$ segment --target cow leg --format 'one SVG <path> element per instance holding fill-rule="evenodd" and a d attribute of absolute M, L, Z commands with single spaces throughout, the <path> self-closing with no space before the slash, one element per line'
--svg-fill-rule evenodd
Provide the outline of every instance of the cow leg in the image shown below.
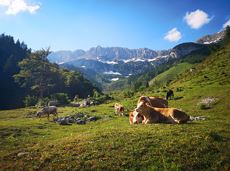
<path fill-rule="evenodd" d="M 172 123 L 178 123 L 179 125 L 180 121 L 181 120 L 179 120 L 172 115 L 170 116 L 171 118 Z"/>

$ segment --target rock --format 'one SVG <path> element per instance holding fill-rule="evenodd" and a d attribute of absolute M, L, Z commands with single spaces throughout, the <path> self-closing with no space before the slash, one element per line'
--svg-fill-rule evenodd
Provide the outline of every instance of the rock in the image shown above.
<path fill-rule="evenodd" d="M 21 157 L 29 154 L 29 152 L 21 152 L 16 155 L 19 157 Z"/>
<path fill-rule="evenodd" d="M 83 120 L 76 120 L 77 125 L 78 124 L 82 124 L 80 125 L 85 124 L 87 123 Z"/>
<path fill-rule="evenodd" d="M 78 103 L 73 103 L 72 106 L 75 107 L 80 107 L 80 104 Z"/>
<path fill-rule="evenodd" d="M 59 124 L 62 125 L 72 125 L 67 121 L 69 120 L 64 119 L 62 120 L 61 120 Z"/>
<path fill-rule="evenodd" d="M 91 121 L 96 121 L 97 119 L 97 117 L 93 116 L 91 117 L 90 117 L 86 120 Z"/>
<path fill-rule="evenodd" d="M 69 118 L 68 122 L 69 120 L 69 123 L 74 123 L 75 121 L 75 119 L 73 118 Z"/>

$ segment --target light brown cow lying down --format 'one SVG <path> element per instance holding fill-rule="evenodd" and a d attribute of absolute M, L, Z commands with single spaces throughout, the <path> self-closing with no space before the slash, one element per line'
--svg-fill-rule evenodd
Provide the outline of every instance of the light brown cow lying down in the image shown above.
<path fill-rule="evenodd" d="M 159 97 L 155 97 L 141 96 L 138 101 L 137 106 L 139 103 L 139 102 L 143 100 L 149 102 L 149 103 L 152 107 L 167 108 L 168 106 L 168 101 L 164 99 Z"/>
<path fill-rule="evenodd" d="M 163 108 L 165 107 L 168 107 L 168 101 L 164 99 L 157 97 L 151 97 L 145 96 L 141 96 L 138 101 L 137 106 L 141 101 L 145 101 L 150 102 L 148 103 L 152 105 L 150 106 Z M 142 116 L 141 112 L 137 112 L 136 109 L 132 112 L 130 112 L 129 119 L 130 124 L 132 124 L 141 123 L 144 119 L 143 114 Z"/>
<path fill-rule="evenodd" d="M 187 123 L 185 122 L 189 121 L 189 117 L 186 113 L 175 108 L 160 108 L 152 107 L 149 102 L 145 100 L 141 100 L 138 105 L 135 111 L 137 111 L 137 115 L 143 115 L 144 119 L 144 120 L 141 122 L 145 124 L 152 123 Z M 134 114 L 134 118 L 136 117 Z"/>

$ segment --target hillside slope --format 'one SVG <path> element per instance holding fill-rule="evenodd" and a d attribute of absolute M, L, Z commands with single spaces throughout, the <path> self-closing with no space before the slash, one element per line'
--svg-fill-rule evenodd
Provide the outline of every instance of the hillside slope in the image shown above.
<path fill-rule="evenodd" d="M 230 82 L 230 44 L 227 44 L 215 53 L 214 53 L 208 57 L 205 61 L 195 67 L 195 69 L 191 72 L 186 72 L 182 75 L 180 79 L 176 80 L 175 79 L 174 85 L 176 85 L 181 84 L 202 86 L 211 84 L 224 85 L 228 85 Z"/>
<path fill-rule="evenodd" d="M 157 87 L 166 85 L 172 81 L 173 80 L 174 80 L 181 74 L 187 70 L 192 68 L 193 66 L 192 64 L 186 63 L 180 63 L 172 67 L 166 71 L 158 75 L 151 80 L 149 81 L 149 85 L 152 86 L 157 86 Z"/>

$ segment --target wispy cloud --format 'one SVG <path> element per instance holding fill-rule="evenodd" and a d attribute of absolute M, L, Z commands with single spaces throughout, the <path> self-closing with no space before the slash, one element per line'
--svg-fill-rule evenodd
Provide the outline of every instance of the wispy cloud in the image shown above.
<path fill-rule="evenodd" d="M 212 18 L 209 18 L 208 14 L 201 10 L 197 9 L 198 10 L 188 13 L 190 12 L 187 12 L 184 18 L 184 19 L 187 23 L 192 29 L 198 29 L 200 28 L 204 25 L 210 22 Z"/>
<path fill-rule="evenodd" d="M 223 24 L 223 28 L 227 28 L 225 27 L 230 26 L 230 19 L 225 23 Z"/>
<path fill-rule="evenodd" d="M 0 6 L 3 6 L 7 8 L 8 9 L 4 12 L 8 15 L 15 15 L 21 12 L 28 12 L 32 14 L 37 12 L 36 11 L 40 8 L 40 5 L 31 5 L 26 2 L 26 0 L 0 0 Z"/>
<path fill-rule="evenodd" d="M 175 42 L 181 39 L 182 37 L 181 32 L 178 31 L 177 28 L 174 28 L 172 29 L 166 33 L 165 37 L 163 38 L 166 40 L 170 41 L 171 42 Z"/>

